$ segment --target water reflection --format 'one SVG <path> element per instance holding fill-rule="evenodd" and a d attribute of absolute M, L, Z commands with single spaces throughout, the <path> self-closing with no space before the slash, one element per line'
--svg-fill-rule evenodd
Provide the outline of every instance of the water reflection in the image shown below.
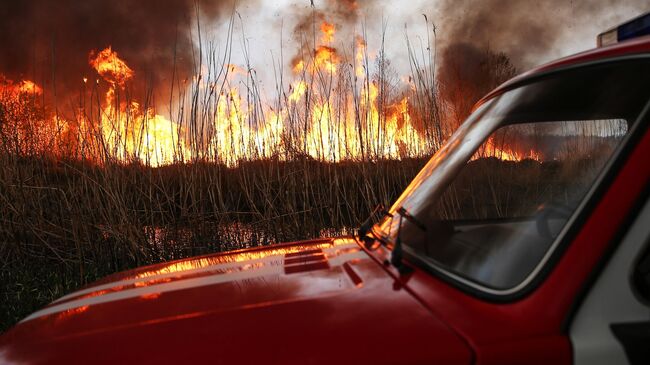
<path fill-rule="evenodd" d="M 53 314 L 58 315 L 75 314 L 69 310 L 86 311 L 83 307 L 119 301 L 132 298 L 145 301 L 154 300 L 170 300 L 168 296 L 179 291 L 187 291 L 196 288 L 211 286 L 213 295 L 217 290 L 228 291 L 237 290 L 240 294 L 247 284 L 257 283 L 265 287 L 272 283 L 274 287 L 284 287 L 288 289 L 287 283 L 296 281 L 313 271 L 320 271 L 316 278 L 310 276 L 310 283 L 326 282 L 322 285 L 308 286 L 300 291 L 301 295 L 312 291 L 321 292 L 341 289 L 343 284 L 340 277 L 343 272 L 340 267 L 345 263 L 367 257 L 353 238 L 342 238 L 333 240 L 329 239 L 284 245 L 256 250 L 235 252 L 157 265 L 143 270 L 117 275 L 111 281 L 98 284 L 68 295 L 26 318 L 24 321 Z M 234 300 L 243 300 L 247 298 L 229 297 L 229 299 L 220 298 L 225 303 Z M 257 301 L 268 292 L 252 293 Z M 359 287 L 360 283 L 350 279 L 351 287 Z M 271 291 L 275 296 L 278 291 Z"/>
<path fill-rule="evenodd" d="M 312 238 L 332 238 L 351 235 L 356 231 L 352 228 L 346 227 L 338 228 L 326 227 L 314 232 L 311 237 L 302 235 L 289 235 L 281 234 L 277 231 L 270 230 L 264 225 L 252 223 L 236 222 L 208 223 L 202 222 L 201 227 L 185 226 L 143 226 L 142 232 L 151 256 L 152 260 L 167 260 L 188 257 L 217 252 L 224 252 L 272 245 L 282 242 L 297 241 Z M 105 235 L 105 240 L 111 237 Z"/>

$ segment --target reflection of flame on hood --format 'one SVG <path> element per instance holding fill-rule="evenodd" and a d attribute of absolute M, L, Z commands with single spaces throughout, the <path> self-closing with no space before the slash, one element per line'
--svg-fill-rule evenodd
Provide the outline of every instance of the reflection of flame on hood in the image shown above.
<path fill-rule="evenodd" d="M 253 249 L 189 259 L 125 273 L 115 274 L 112 278 L 69 294 L 59 299 L 23 320 L 25 322 L 36 318 L 54 315 L 63 317 L 84 312 L 91 306 L 130 299 L 143 300 L 156 300 L 163 294 L 177 291 L 244 283 L 259 279 L 274 278 L 288 282 L 297 275 L 318 272 L 330 285 L 307 285 L 305 293 L 321 292 L 329 286 L 332 291 L 339 291 L 345 287 L 358 289 L 363 286 L 363 279 L 359 278 L 350 268 L 350 264 L 369 258 L 354 238 L 339 238 L 291 244 L 275 247 Z M 351 280 L 347 284 L 343 281 L 346 276 Z M 313 283 L 313 277 L 307 276 L 309 283 Z"/>
<path fill-rule="evenodd" d="M 88 305 L 78 307 L 69 309 L 61 312 L 56 315 L 56 320 L 63 320 L 68 319 L 74 316 L 87 311 L 88 310 L 90 306 Z"/>

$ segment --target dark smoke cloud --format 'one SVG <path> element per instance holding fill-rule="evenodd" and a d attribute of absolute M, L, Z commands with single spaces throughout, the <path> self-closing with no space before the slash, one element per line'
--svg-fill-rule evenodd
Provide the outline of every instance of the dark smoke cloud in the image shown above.
<path fill-rule="evenodd" d="M 603 24 L 611 24 L 612 12 L 616 5 L 620 8 L 621 2 L 617 0 L 577 0 L 573 1 L 561 0 L 530 1 L 512 0 L 445 0 L 439 3 L 437 10 L 441 17 L 439 30 L 443 41 L 448 44 L 459 42 L 468 43 L 484 48 L 490 48 L 507 53 L 514 62 L 523 67 L 529 67 L 538 63 L 540 57 L 555 47 L 561 37 L 565 37 L 569 33 L 579 31 L 579 27 L 599 21 Z M 647 0 L 627 0 L 624 5 L 638 8 L 640 13 L 648 10 Z"/>
<path fill-rule="evenodd" d="M 474 104 L 478 100 L 500 84 L 513 77 L 518 72 L 506 54 L 488 49 L 482 49 L 468 43 L 457 42 L 447 45 L 442 51 L 443 64 L 440 68 L 438 73 L 439 89 L 443 98 L 452 104 L 452 126 L 457 126 L 469 115 Z"/>
<path fill-rule="evenodd" d="M 53 90 L 52 85 L 56 81 L 57 93 L 63 96 L 72 94 L 80 89 L 82 76 L 92 79 L 98 76 L 88 67 L 88 55 L 91 50 L 100 50 L 111 45 L 136 73 L 136 78 L 140 80 L 148 79 L 156 87 L 164 83 L 169 84 L 174 62 L 174 49 L 176 45 L 176 62 L 178 71 L 189 75 L 193 68 L 192 43 L 189 30 L 196 16 L 196 5 L 204 19 L 216 19 L 223 13 L 228 13 L 232 5 L 232 0 L 58 0 L 28 0 L 14 1 L 0 1 L 0 73 L 11 79 L 29 78 L 45 85 L 45 91 Z"/>
<path fill-rule="evenodd" d="M 294 17 L 297 21 L 293 30 L 295 36 L 299 38 L 308 34 L 311 37 L 315 22 L 316 33 L 318 30 L 321 22 L 326 21 L 335 25 L 339 29 L 344 26 L 356 24 L 361 10 L 369 1 L 364 2 L 352 0 L 325 0 L 323 1 L 312 1 L 312 7 L 302 7 L 296 10 Z"/>
<path fill-rule="evenodd" d="M 540 60 L 547 56 L 563 42 L 571 39 L 571 33 L 600 20 L 601 24 L 595 27 L 603 30 L 617 21 L 613 21 L 612 9 L 621 7 L 621 2 L 616 0 L 556 0 L 534 1 L 510 0 L 443 0 L 437 4 L 438 20 L 436 24 L 441 58 L 438 69 L 439 79 L 444 97 L 454 104 L 460 104 L 459 98 L 470 99 L 469 106 L 487 91 L 507 79 L 513 65 L 522 70 L 528 69 L 540 63 Z M 647 0 L 628 0 L 625 5 L 638 8 L 640 13 L 648 10 Z M 463 84 L 471 85 L 464 96 L 458 95 Z M 468 110 L 461 110 L 458 114 L 466 114 Z M 467 109 L 465 104 L 458 109 Z"/>

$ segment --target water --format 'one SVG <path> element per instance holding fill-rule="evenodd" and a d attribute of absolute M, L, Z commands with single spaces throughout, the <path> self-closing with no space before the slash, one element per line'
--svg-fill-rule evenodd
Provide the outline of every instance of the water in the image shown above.
<path fill-rule="evenodd" d="M 335 237 L 352 234 L 353 230 L 347 227 L 340 229 L 330 227 L 322 228 L 314 236 L 288 236 L 280 229 L 270 230 L 266 227 L 258 224 L 238 222 L 229 222 L 227 223 L 220 223 L 202 224 L 200 228 L 180 227 L 144 226 L 143 231 L 148 246 L 158 260 L 163 260 L 194 256 L 209 253 L 222 252 L 264 246 L 285 242 L 302 240 L 323 237 Z"/>

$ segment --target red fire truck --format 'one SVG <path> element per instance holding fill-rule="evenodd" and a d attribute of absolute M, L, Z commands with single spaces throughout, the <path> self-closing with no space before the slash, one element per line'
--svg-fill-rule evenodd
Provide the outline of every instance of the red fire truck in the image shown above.
<path fill-rule="evenodd" d="M 650 364 L 650 54 L 650 37 L 640 37 L 650 19 L 647 15 L 609 31 L 604 40 L 613 44 L 553 62 L 510 80 L 479 101 L 471 115 L 431 159 L 390 209 L 378 209 L 356 236 L 291 243 L 168 262 L 116 274 L 59 299 L 21 321 L 0 338 L 0 364 L 103 363 L 222 363 L 332 364 L 337 363 L 406 364 Z"/>

